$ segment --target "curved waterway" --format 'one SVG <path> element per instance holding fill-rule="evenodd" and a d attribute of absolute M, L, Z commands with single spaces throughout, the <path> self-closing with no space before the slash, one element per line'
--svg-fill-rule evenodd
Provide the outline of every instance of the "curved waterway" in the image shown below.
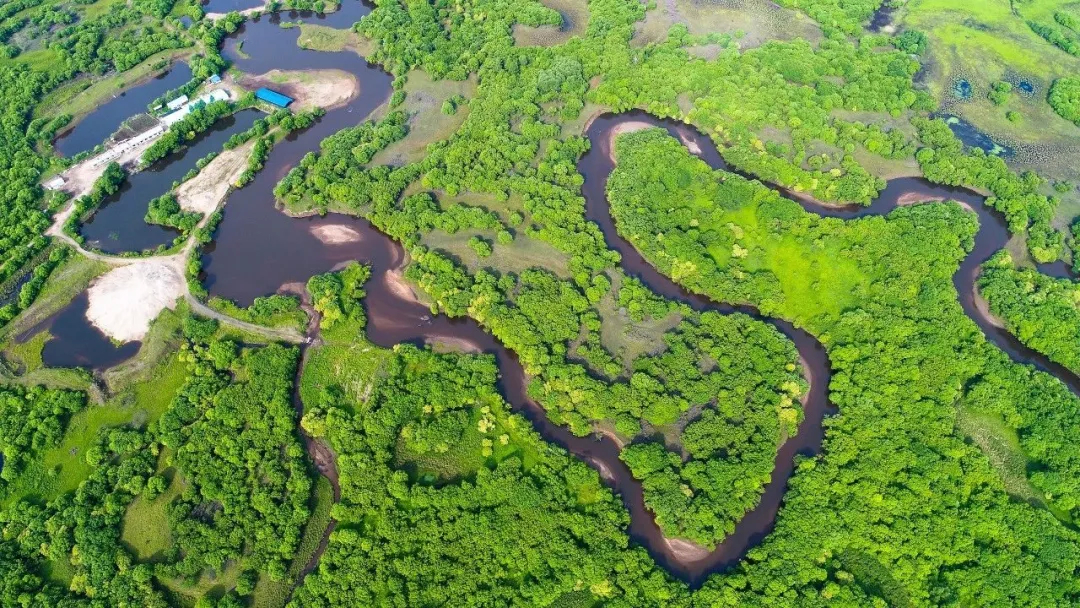
<path fill-rule="evenodd" d="M 210 293 L 248 306 L 256 297 L 272 293 L 286 283 L 301 282 L 346 261 L 365 258 L 367 252 L 379 248 L 371 241 L 386 238 L 372 235 L 370 225 L 363 219 L 337 214 L 321 217 L 291 218 L 275 208 L 274 185 L 309 152 L 317 152 L 323 139 L 341 130 L 358 125 L 390 97 L 392 76 L 351 51 L 333 53 L 304 50 L 296 46 L 300 28 L 280 29 L 281 15 L 271 15 L 247 22 L 225 41 L 222 54 L 244 72 L 257 74 L 273 69 L 339 69 L 354 75 L 359 81 L 361 94 L 343 106 L 331 109 L 313 127 L 291 134 L 272 149 L 263 169 L 251 184 L 230 194 L 223 211 L 223 220 L 204 256 L 204 284 Z M 306 21 L 314 19 L 331 26 L 347 27 L 371 10 L 360 2 L 346 0 L 338 12 L 321 17 L 311 13 L 291 13 L 288 18 Z"/>

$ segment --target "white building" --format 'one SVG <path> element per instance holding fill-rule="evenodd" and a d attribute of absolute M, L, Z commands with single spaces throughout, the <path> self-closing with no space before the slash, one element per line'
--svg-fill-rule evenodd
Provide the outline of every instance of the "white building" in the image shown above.
<path fill-rule="evenodd" d="M 175 110 L 187 103 L 189 99 L 187 95 L 183 95 L 167 103 L 166 106 L 170 111 Z"/>

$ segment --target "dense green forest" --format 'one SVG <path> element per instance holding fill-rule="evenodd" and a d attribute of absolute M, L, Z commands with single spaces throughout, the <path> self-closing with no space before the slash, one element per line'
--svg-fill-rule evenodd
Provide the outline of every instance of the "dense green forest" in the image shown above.
<path fill-rule="evenodd" d="M 174 188 L 140 204 L 145 221 L 181 229 L 188 297 L 158 316 L 134 358 L 107 370 L 56 369 L 45 364 L 52 318 L 114 261 L 80 249 L 77 229 L 136 171 L 171 157 L 226 115 L 256 103 L 250 95 L 196 109 L 174 124 L 127 168 L 107 162 L 70 203 L 65 245 L 44 234 L 52 216 L 70 202 L 40 185 L 88 157 L 63 158 L 50 147 L 57 133 L 92 114 L 93 106 L 180 59 L 191 67 L 193 80 L 150 105 L 198 90 L 212 73 L 234 84 L 249 76 L 221 57 L 222 44 L 250 17 L 185 0 L 12 0 L 0 6 L 0 283 L 12 289 L 0 313 L 11 329 L 0 334 L 0 606 L 766 606 L 1065 606 L 1079 603 L 1080 399 L 1051 374 L 1016 362 L 988 341 L 960 306 L 952 275 L 974 246 L 978 217 L 953 201 L 901 206 L 887 214 L 842 221 L 807 212 L 793 197 L 827 205 L 869 206 L 897 175 L 973 189 L 1004 217 L 1013 241 L 983 266 L 976 284 L 991 313 L 1023 344 L 1080 373 L 1078 285 L 1041 274 L 1032 264 L 1077 259 L 1066 232 L 1072 184 L 970 144 L 937 114 L 940 97 L 927 83 L 945 63 L 938 39 L 914 27 L 866 28 L 903 3 L 878 0 L 781 0 L 763 9 L 784 25 L 813 27 L 814 37 L 764 36 L 753 19 L 705 32 L 687 2 L 476 0 L 469 3 L 377 0 L 352 31 L 304 30 L 300 39 L 340 38 L 393 76 L 392 94 L 371 116 L 354 116 L 282 176 L 262 171 L 282 143 L 325 119 L 321 108 L 272 112 L 224 144 L 227 151 L 252 142 L 231 191 L 263 178 L 290 213 L 361 215 L 406 251 L 402 281 L 434 315 L 470 319 L 507 349 L 524 370 L 527 394 L 551 421 L 579 436 L 604 435 L 619 447 L 617 464 L 635 479 L 662 538 L 705 551 L 718 547 L 763 500 L 780 447 L 802 431 L 811 380 L 796 345 L 767 319 L 786 319 L 822 343 L 831 376 L 821 452 L 798 455 L 774 527 L 724 567 L 688 584 L 628 534 L 631 516 L 600 465 L 547 442 L 509 399 L 495 354 L 460 352 L 453 340 L 377 345 L 368 339 L 369 290 L 384 290 L 399 277 L 359 259 L 308 279 L 305 294 L 264 294 L 247 307 L 209 296 L 201 261 L 230 207 L 207 216 L 182 209 Z M 615 166 L 601 202 L 619 232 L 660 274 L 711 303 L 753 307 L 763 316 L 698 307 L 660 295 L 629 271 L 598 225 L 587 220 L 582 159 L 607 147 L 585 136 L 594 117 L 635 110 L 685 123 L 712 139 L 732 171 L 713 170 L 684 142 L 655 127 L 622 134 L 610 142 Z M 1022 24 L 1063 58 L 1076 54 L 1077 16 L 1057 9 Z M 1054 77 L 1029 102 L 1078 125 L 1076 80 Z M 1000 75 L 977 82 L 979 101 L 1012 113 L 1029 98 L 1015 78 Z M 287 7 L 327 9 L 320 1 L 297 0 Z"/>

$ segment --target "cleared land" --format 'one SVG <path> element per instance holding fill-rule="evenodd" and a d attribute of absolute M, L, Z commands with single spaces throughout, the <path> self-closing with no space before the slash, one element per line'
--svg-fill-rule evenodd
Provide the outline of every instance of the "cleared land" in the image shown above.
<path fill-rule="evenodd" d="M 736 38 L 739 48 L 752 48 L 771 40 L 804 39 L 814 43 L 822 39 L 822 34 L 818 25 L 800 12 L 782 8 L 767 0 L 718 0 L 714 1 L 688 0 L 658 0 L 656 8 L 649 10 L 644 21 L 637 25 L 632 43 L 641 46 L 665 39 L 670 28 L 677 24 L 685 25 L 692 35 L 729 34 Z M 707 58 L 715 52 L 715 48 L 699 47 L 698 52 Z"/>
<path fill-rule="evenodd" d="M 246 75 L 238 79 L 239 85 L 252 90 L 261 87 L 268 87 L 283 93 L 295 99 L 295 104 L 290 108 L 303 110 L 318 107 L 329 109 L 341 106 L 356 98 L 360 92 L 359 82 L 355 76 L 342 70 L 333 69 L 294 71 L 275 70 L 258 75 Z"/>
<path fill-rule="evenodd" d="M 204 167 L 196 177 L 181 184 L 174 193 L 182 209 L 201 213 L 207 215 L 214 212 L 225 199 L 233 185 L 247 168 L 247 162 L 254 144 L 254 140 L 230 150 L 225 150 Z"/>
<path fill-rule="evenodd" d="M 187 289 L 182 266 L 184 258 L 166 259 L 151 258 L 117 268 L 96 280 L 89 290 L 89 306 L 86 314 L 91 323 L 109 337 L 122 342 L 142 339 L 149 329 L 151 321 L 164 309 L 175 307 L 176 301 L 186 293 Z"/>

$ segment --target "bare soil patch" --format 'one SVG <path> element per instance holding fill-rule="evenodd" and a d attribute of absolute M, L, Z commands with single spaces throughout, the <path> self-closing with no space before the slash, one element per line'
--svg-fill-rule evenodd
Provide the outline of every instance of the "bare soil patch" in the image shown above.
<path fill-rule="evenodd" d="M 414 290 L 404 278 L 403 273 L 400 269 L 396 269 L 387 271 L 384 276 L 384 280 L 387 287 L 394 295 L 403 300 L 414 302 L 420 302 Z"/>
<path fill-rule="evenodd" d="M 177 300 L 186 293 L 186 283 L 182 273 L 176 264 L 167 259 L 146 259 L 117 268 L 98 278 L 88 290 L 89 304 L 86 316 L 91 323 L 112 339 L 124 342 L 142 339 L 146 334 L 152 321 L 165 308 L 174 308 Z"/>
<path fill-rule="evenodd" d="M 270 88 L 292 97 L 295 101 L 291 108 L 302 110 L 316 108 L 331 109 L 344 105 L 359 95 L 360 87 L 358 79 L 353 75 L 345 71 L 336 69 L 289 71 L 275 69 L 260 75 L 246 75 L 238 80 L 239 84 L 249 89 L 264 87 Z"/>
<path fill-rule="evenodd" d="M 254 140 L 230 150 L 225 150 L 204 167 L 197 176 L 181 184 L 176 191 L 176 197 L 182 209 L 208 215 L 214 212 L 227 196 L 232 186 L 240 177 L 247 167 L 247 161 L 254 144 Z"/>
<path fill-rule="evenodd" d="M 979 288 L 973 286 L 973 300 L 977 309 L 984 318 L 994 326 L 998 328 L 1005 328 L 1005 325 L 1003 321 L 992 313 L 989 304 L 981 294 L 978 289 Z"/>
<path fill-rule="evenodd" d="M 61 190 L 72 195 L 72 198 L 77 198 L 89 192 L 95 182 L 103 173 L 110 162 L 115 162 L 122 166 L 127 167 L 137 164 L 143 152 L 158 138 L 154 137 L 128 148 L 109 162 L 101 162 L 101 156 L 110 155 L 116 146 L 112 146 L 100 155 L 88 158 L 61 173 L 65 183 Z M 121 146 L 126 145 L 121 141 Z"/>

